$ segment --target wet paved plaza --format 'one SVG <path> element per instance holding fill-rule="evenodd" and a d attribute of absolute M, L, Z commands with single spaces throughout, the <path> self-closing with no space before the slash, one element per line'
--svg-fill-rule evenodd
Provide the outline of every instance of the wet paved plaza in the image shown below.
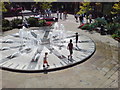
<path fill-rule="evenodd" d="M 2 76 L 1 81 L 2 79 L 2 87 L 5 88 L 62 88 L 60 87 L 65 88 L 114 88 L 118 87 L 118 71 L 119 67 L 118 62 L 118 50 L 119 50 L 117 46 L 118 45 L 116 41 L 114 41 L 111 37 L 107 36 L 101 36 L 97 33 L 94 33 L 92 34 L 88 32 L 77 29 L 78 25 L 74 20 L 75 19 L 71 16 L 69 16 L 69 19 L 65 21 L 59 21 L 65 26 L 65 30 L 68 31 L 80 32 L 78 33 L 81 35 L 86 35 L 93 39 L 96 45 L 96 51 L 93 56 L 86 61 L 73 67 L 68 68 L 66 69 L 53 72 L 33 73 L 19 73 L 1 70 Z"/>

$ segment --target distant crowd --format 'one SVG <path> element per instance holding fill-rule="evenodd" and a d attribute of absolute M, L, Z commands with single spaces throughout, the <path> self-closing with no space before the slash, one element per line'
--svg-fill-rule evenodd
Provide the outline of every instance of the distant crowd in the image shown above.
<path fill-rule="evenodd" d="M 82 25 L 84 22 L 84 16 L 87 20 L 87 24 L 89 20 L 89 23 L 92 23 L 92 14 L 87 15 L 83 14 L 74 14 L 74 16 L 77 23 L 79 20 Z"/>

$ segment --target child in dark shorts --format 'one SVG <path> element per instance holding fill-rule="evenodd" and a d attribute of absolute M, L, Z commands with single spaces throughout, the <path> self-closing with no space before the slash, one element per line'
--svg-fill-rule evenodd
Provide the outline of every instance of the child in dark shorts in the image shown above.
<path fill-rule="evenodd" d="M 46 51 L 45 56 L 43 62 L 43 67 L 45 67 L 45 63 L 48 67 L 49 65 L 47 59 L 47 57 L 48 53 Z"/>
<path fill-rule="evenodd" d="M 68 60 L 70 56 L 72 59 L 73 50 L 73 46 L 72 39 L 70 39 L 70 43 L 69 43 L 67 48 L 69 49 L 70 55 L 68 55 Z"/>
<path fill-rule="evenodd" d="M 76 33 L 76 46 L 78 42 L 78 33 Z"/>

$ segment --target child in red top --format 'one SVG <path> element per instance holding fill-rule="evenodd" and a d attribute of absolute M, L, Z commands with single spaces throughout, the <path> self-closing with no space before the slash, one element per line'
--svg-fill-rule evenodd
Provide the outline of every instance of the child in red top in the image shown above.
<path fill-rule="evenodd" d="M 46 63 L 48 67 L 49 65 L 47 61 L 47 57 L 48 53 L 46 51 L 45 56 L 43 60 L 43 66 L 44 68 Z"/>

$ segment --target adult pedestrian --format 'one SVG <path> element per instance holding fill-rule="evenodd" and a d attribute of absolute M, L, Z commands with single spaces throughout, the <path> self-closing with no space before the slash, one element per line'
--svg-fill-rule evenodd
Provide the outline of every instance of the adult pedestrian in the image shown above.
<path fill-rule="evenodd" d="M 62 11 L 60 11 L 60 19 L 62 19 Z"/>
<path fill-rule="evenodd" d="M 78 14 L 76 14 L 74 15 L 76 22 L 78 22 Z"/>
<path fill-rule="evenodd" d="M 67 48 L 69 51 L 70 55 L 68 55 L 68 61 L 71 57 L 72 59 L 73 50 L 73 46 L 72 39 L 70 39 L 70 43 L 69 43 Z"/>
<path fill-rule="evenodd" d="M 79 19 L 81 24 L 83 24 L 83 16 L 81 15 L 80 14 Z"/>
<path fill-rule="evenodd" d="M 64 18 L 66 21 L 67 17 L 67 11 L 64 11 Z"/>
<path fill-rule="evenodd" d="M 48 14 L 47 10 L 44 10 L 45 16 L 46 18 L 48 15 Z"/>
<path fill-rule="evenodd" d="M 92 20 L 92 14 L 90 14 L 89 17 L 89 21 L 91 24 Z"/>
<path fill-rule="evenodd" d="M 106 21 L 108 20 L 108 16 L 106 14 L 104 17 Z"/>
<path fill-rule="evenodd" d="M 52 12 L 49 8 L 48 11 L 48 17 L 51 17 Z"/>
<path fill-rule="evenodd" d="M 87 25 L 88 23 L 88 15 L 85 15 L 86 21 Z"/>
<path fill-rule="evenodd" d="M 24 27 L 29 28 L 29 25 L 27 21 L 27 19 L 26 17 L 23 21 L 23 26 L 26 26 Z"/>
<path fill-rule="evenodd" d="M 57 12 L 57 18 L 59 18 L 59 11 L 57 9 L 56 14 Z"/>

